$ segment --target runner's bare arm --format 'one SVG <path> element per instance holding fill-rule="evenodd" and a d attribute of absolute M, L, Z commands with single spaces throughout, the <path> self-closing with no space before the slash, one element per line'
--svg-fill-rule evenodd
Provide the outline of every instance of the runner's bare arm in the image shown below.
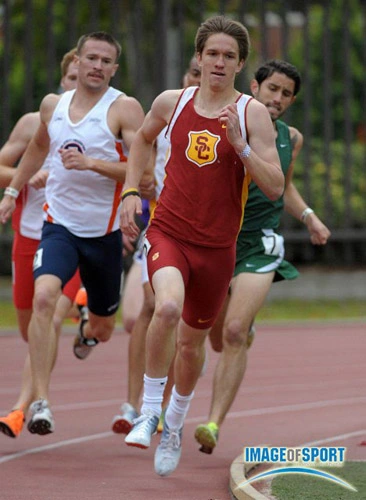
<path fill-rule="evenodd" d="M 137 131 L 143 123 L 144 117 L 144 112 L 139 102 L 135 99 L 131 97 L 121 96 L 111 106 L 108 113 L 108 124 L 115 137 L 123 140 L 127 147 L 130 148 L 133 139 Z M 87 170 L 91 170 L 112 179 L 123 183 L 125 180 L 127 161 L 115 162 L 100 159 L 96 159 L 81 153 L 75 149 L 61 149 L 60 152 L 63 163 L 66 169 Z"/>
<path fill-rule="evenodd" d="M 42 167 L 49 150 L 49 138 L 47 126 L 60 96 L 54 94 L 50 94 L 42 100 L 40 111 L 40 124 L 36 132 L 29 143 L 16 170 L 9 187 L 13 189 L 15 193 L 20 191 L 33 175 Z M 0 204 L 0 220 L 3 224 L 9 219 L 15 208 L 15 199 L 14 194 L 5 194 Z"/>
<path fill-rule="evenodd" d="M 18 120 L 11 133 L 8 139 L 0 150 L 0 187 L 3 188 L 9 185 L 15 174 L 13 167 L 21 157 L 30 141 L 38 126 L 40 121 L 38 112 L 33 113 L 28 113 L 24 115 Z"/>
<path fill-rule="evenodd" d="M 284 177 L 282 171 L 278 154 L 275 143 L 275 135 L 272 123 L 268 112 L 264 105 L 253 99 L 248 103 L 247 112 L 247 122 L 249 143 L 251 150 L 250 155 L 246 158 L 242 159 L 245 167 L 254 181 L 269 199 L 276 200 L 282 195 L 284 187 Z M 240 132 L 239 119 L 236 105 L 225 106 L 219 117 L 220 121 L 226 124 L 227 135 L 228 139 L 238 155 L 244 150 L 246 143 Z"/>
<path fill-rule="evenodd" d="M 314 212 L 308 213 L 304 220 L 303 217 L 304 210 L 309 207 L 298 191 L 292 180 L 293 178 L 294 164 L 303 144 L 303 136 L 295 127 L 290 127 L 290 132 L 291 140 L 293 147 L 292 162 L 286 177 L 286 186 L 284 194 L 284 207 L 285 211 L 304 223 L 309 231 L 311 242 L 315 245 L 325 245 L 331 235 L 330 231 Z"/>
<path fill-rule="evenodd" d="M 159 133 L 168 123 L 180 94 L 182 90 L 171 90 L 164 92 L 157 97 L 153 103 L 151 109 L 146 116 L 142 126 L 136 134 L 132 144 L 129 157 L 124 191 L 131 190 L 137 190 L 145 169 L 150 163 L 154 141 Z M 122 204 L 121 217 L 121 228 L 129 237 L 136 237 L 139 233 L 139 229 L 135 222 L 135 214 L 141 214 L 142 210 L 140 197 L 136 196 L 127 196 Z"/>

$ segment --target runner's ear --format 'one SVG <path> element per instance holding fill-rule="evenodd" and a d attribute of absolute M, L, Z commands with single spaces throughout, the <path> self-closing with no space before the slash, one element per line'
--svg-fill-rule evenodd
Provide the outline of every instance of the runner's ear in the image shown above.
<path fill-rule="evenodd" d="M 250 84 L 251 94 L 252 92 L 253 97 L 256 97 L 257 94 L 259 89 L 259 85 L 257 81 L 258 80 L 253 79 Z"/>

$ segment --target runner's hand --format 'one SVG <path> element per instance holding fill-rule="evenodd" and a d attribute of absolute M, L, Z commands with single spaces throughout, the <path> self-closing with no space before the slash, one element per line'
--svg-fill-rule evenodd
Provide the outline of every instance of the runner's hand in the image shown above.
<path fill-rule="evenodd" d="M 306 221 L 306 225 L 308 230 L 310 234 L 310 238 L 313 245 L 325 245 L 331 235 L 331 233 L 329 230 L 313 212 L 307 216 Z"/>
<path fill-rule="evenodd" d="M 140 230 L 135 221 L 135 215 L 142 215 L 142 206 L 141 197 L 132 195 L 125 198 L 122 204 L 120 222 L 120 227 L 122 231 L 127 236 L 131 238 L 137 238 L 140 232 Z"/>
<path fill-rule="evenodd" d="M 0 222 L 4 224 L 8 221 L 12 214 L 15 209 L 16 203 L 16 201 L 14 197 L 8 195 L 4 195 L 4 196 L 0 203 Z"/>

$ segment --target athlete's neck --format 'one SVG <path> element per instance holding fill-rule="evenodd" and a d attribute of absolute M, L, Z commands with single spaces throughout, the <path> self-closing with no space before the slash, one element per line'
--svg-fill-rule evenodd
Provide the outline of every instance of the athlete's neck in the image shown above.
<path fill-rule="evenodd" d="M 224 106 L 234 103 L 238 98 L 240 94 L 235 88 L 230 88 L 225 91 L 217 91 L 210 89 L 204 89 L 201 87 L 197 92 L 194 103 L 195 109 L 197 113 L 203 116 L 210 118 L 216 118 L 219 114 Z"/>
<path fill-rule="evenodd" d="M 76 90 L 76 91 L 70 103 L 69 112 L 69 116 L 71 121 L 75 123 L 83 119 L 83 118 L 100 100 L 108 89 L 110 87 L 105 87 L 102 91 L 96 92 L 88 92 L 85 88 L 81 91 Z"/>

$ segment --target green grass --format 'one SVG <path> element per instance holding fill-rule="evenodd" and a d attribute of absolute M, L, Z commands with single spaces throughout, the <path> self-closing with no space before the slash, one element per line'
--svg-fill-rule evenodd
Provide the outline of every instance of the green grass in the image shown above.
<path fill-rule="evenodd" d="M 258 321 L 295 320 L 325 320 L 348 319 L 366 319 L 366 314 L 365 301 L 359 300 L 316 300 L 312 301 L 292 300 L 282 300 L 280 301 L 275 301 L 265 304 L 257 316 Z"/>
<path fill-rule="evenodd" d="M 363 301 L 340 301 L 332 300 L 316 301 L 284 300 L 269 303 L 264 305 L 257 318 L 258 323 L 263 322 L 311 320 L 330 320 L 353 319 L 366 319 L 365 304 Z M 10 300 L 4 300 L 0 302 L 0 327 L 16 326 L 16 316 L 14 306 Z M 120 321 L 120 315 L 118 315 L 118 321 Z"/>
<path fill-rule="evenodd" d="M 325 468 L 321 469 L 345 481 L 357 489 L 358 491 L 354 492 L 332 482 L 324 479 L 297 474 L 280 476 L 274 479 L 272 483 L 272 494 L 279 500 L 312 500 L 316 499 L 327 500 L 366 500 L 366 462 L 347 462 L 343 467 Z"/>
<path fill-rule="evenodd" d="M 294 320 L 330 320 L 353 319 L 366 319 L 366 315 L 365 302 L 361 300 L 351 300 L 347 301 L 341 300 L 316 300 L 312 301 L 290 300 L 285 300 L 268 302 L 262 308 L 257 317 L 257 322 L 291 321 Z M 16 326 L 16 316 L 14 307 L 10 297 L 9 300 L 0 300 L 0 327 Z M 9 289 L 11 285 L 11 277 L 0 276 L 0 290 Z M 118 320 L 120 323 L 120 316 L 118 313 Z"/>
<path fill-rule="evenodd" d="M 0 303 L 0 328 L 3 327 L 15 326 L 16 324 L 16 316 L 14 307 L 12 303 L 12 302 L 7 301 L 3 301 L 1 302 Z"/>

